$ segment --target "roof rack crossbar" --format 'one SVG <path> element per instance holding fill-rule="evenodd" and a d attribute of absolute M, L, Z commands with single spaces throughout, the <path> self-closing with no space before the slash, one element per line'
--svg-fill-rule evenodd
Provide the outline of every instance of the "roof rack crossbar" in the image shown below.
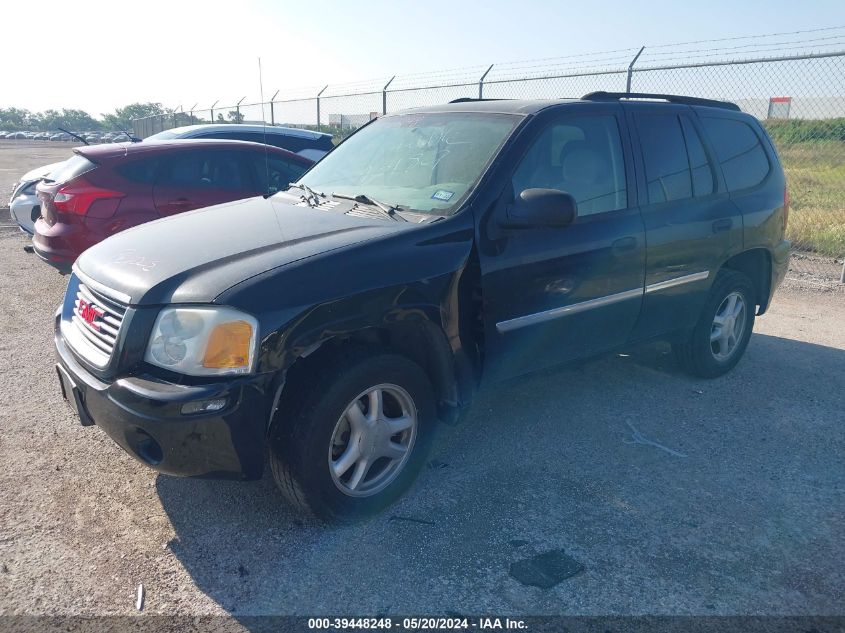
<path fill-rule="evenodd" d="M 626 99 L 646 99 L 661 100 L 678 104 L 714 107 L 737 111 L 740 111 L 739 106 L 731 102 L 701 98 L 679 95 L 629 92 L 612 92 L 599 91 L 589 93 L 583 96 L 581 100 L 592 101 L 618 101 Z"/>

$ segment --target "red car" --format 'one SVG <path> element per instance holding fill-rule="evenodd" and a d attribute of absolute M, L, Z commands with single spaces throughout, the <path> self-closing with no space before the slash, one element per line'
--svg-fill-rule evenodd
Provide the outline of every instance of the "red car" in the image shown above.
<path fill-rule="evenodd" d="M 42 259 L 63 272 L 69 271 L 77 257 L 86 249 L 115 233 L 151 220 L 194 209 L 275 192 L 295 181 L 313 164 L 312 160 L 283 149 L 252 142 L 216 140 L 175 140 L 132 144 L 86 146 L 74 150 L 75 155 L 55 170 L 36 187 L 41 206 L 41 217 L 36 221 L 33 242 L 34 250 Z"/>

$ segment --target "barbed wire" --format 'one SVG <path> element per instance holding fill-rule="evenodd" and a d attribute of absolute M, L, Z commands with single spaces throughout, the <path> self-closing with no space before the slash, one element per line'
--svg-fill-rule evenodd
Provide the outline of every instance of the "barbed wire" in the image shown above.
<path fill-rule="evenodd" d="M 800 51 L 811 53 L 829 52 L 837 48 L 845 48 L 845 24 L 811 29 L 704 39 L 649 45 L 645 47 L 638 65 L 639 69 L 646 69 L 649 63 L 662 65 L 702 62 L 739 55 L 751 56 Z M 564 74 L 620 72 L 625 70 L 641 47 L 626 47 L 599 51 L 575 53 L 565 56 L 545 57 L 494 63 L 487 82 L 506 81 L 521 77 L 532 79 Z M 392 89 L 401 90 L 477 83 L 482 75 L 490 69 L 489 63 L 395 75 L 391 84 Z M 325 99 L 356 94 L 368 95 L 382 91 L 390 76 L 378 77 L 281 91 L 275 102 L 281 103 L 303 99 L 314 99 L 321 90 Z M 738 42 L 733 46 L 688 47 L 706 44 L 716 44 Z M 235 106 L 222 106 L 214 105 L 214 110 L 233 110 Z M 211 110 L 211 105 L 193 111 Z"/>

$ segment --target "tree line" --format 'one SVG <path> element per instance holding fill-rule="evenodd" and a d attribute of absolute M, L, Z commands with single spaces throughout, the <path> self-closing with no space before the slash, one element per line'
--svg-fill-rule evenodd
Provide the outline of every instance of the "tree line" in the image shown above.
<path fill-rule="evenodd" d="M 103 130 L 114 131 L 131 129 L 133 119 L 150 116 L 173 114 L 172 110 L 163 107 L 161 103 L 148 102 L 144 103 L 135 103 L 115 109 L 113 113 L 104 114 L 98 119 L 82 109 L 50 109 L 39 112 L 32 112 L 26 109 L 12 107 L 0 109 L 0 129 L 8 131 L 55 131 L 60 127 L 74 131 L 90 131 Z"/>

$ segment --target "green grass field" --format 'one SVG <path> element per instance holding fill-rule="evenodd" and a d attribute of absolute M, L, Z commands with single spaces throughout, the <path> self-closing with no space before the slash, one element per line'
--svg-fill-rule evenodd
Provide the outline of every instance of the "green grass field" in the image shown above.
<path fill-rule="evenodd" d="M 790 212 L 787 229 L 787 235 L 797 249 L 816 252 L 822 255 L 837 257 L 845 257 L 845 142 L 840 140 L 819 140 L 790 143 L 776 138 L 779 153 L 786 174 L 790 199 Z"/>

